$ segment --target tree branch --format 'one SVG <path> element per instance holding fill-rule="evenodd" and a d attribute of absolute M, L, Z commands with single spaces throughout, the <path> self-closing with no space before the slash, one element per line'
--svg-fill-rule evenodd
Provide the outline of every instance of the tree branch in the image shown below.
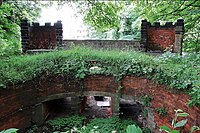
<path fill-rule="evenodd" d="M 183 11 L 197 2 L 197 0 L 195 0 L 189 4 L 187 5 L 185 5 L 185 7 L 181 9 L 180 8 L 184 5 L 185 1 L 186 0 L 184 0 L 182 4 L 176 9 L 174 11 L 168 12 L 170 13 L 159 15 L 161 16 L 165 16 L 171 14 L 175 14 L 175 13 Z"/>

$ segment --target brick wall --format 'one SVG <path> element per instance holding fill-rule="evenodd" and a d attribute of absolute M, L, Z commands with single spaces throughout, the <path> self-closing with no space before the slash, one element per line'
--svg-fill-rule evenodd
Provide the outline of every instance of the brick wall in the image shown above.
<path fill-rule="evenodd" d="M 61 21 L 57 21 L 52 27 L 51 23 L 45 23 L 45 25 L 41 27 L 39 23 L 32 23 L 32 26 L 27 20 L 23 20 L 21 23 L 21 31 L 22 45 L 22 49 L 25 53 L 27 50 L 40 49 L 53 49 L 57 47 L 58 46 L 62 45 L 63 36 L 62 35 L 62 25 Z"/>
<path fill-rule="evenodd" d="M 178 19 L 174 26 L 172 22 L 166 22 L 165 25 L 160 25 L 160 22 L 155 22 L 154 25 L 150 25 L 152 24 L 146 20 L 142 20 L 141 29 L 141 46 L 147 50 L 145 51 L 164 51 L 167 47 L 167 49 L 171 48 L 172 52 L 182 53 L 182 45 L 184 30 L 184 20 L 182 19 Z"/>
<path fill-rule="evenodd" d="M 187 105 L 188 101 L 189 101 L 190 97 L 182 92 L 177 91 L 173 92 L 167 89 L 167 86 L 155 84 L 154 82 L 145 78 L 138 78 L 130 76 L 126 76 L 123 80 L 122 83 L 124 87 L 122 91 L 123 96 L 124 95 L 131 95 L 135 97 L 139 97 L 146 94 L 152 96 L 152 107 L 153 109 L 162 107 L 163 106 L 168 109 L 168 113 L 167 117 L 161 117 L 157 114 L 155 110 L 153 111 L 154 117 L 154 121 L 156 124 L 156 128 L 158 128 L 162 125 L 171 126 L 171 122 L 174 117 L 175 112 L 173 111 L 176 109 L 181 109 L 186 112 L 190 114 L 190 116 L 186 119 L 188 119 L 188 123 L 186 125 L 187 130 L 189 130 L 192 126 L 196 125 L 200 126 L 200 108 L 196 107 L 191 107 L 190 109 Z"/>
<path fill-rule="evenodd" d="M 23 20 L 21 23 L 21 31 L 22 45 L 22 49 L 25 53 L 27 50 L 40 49 L 52 49 L 57 48 L 57 47 L 66 49 L 70 48 L 71 45 L 82 45 L 89 46 L 95 48 L 100 48 L 111 49 L 115 48 L 122 49 L 126 48 L 138 50 L 145 51 L 163 52 L 166 48 L 172 48 L 172 52 L 182 53 L 182 45 L 184 30 L 184 20 L 182 19 L 178 19 L 174 26 L 172 22 L 166 22 L 166 24 L 162 26 L 159 22 L 155 22 L 153 26 L 148 22 L 145 20 L 142 21 L 141 28 L 141 41 L 127 40 L 63 40 L 63 32 L 62 25 L 61 21 L 59 21 L 52 26 L 51 25 L 50 23 L 45 23 L 45 26 L 40 26 L 39 23 L 33 23 L 31 26 L 30 24 L 27 20 Z"/>
<path fill-rule="evenodd" d="M 0 104 L 0 130 L 7 128 L 14 127 L 22 129 L 27 127 L 34 123 L 41 124 L 43 121 L 41 109 L 40 109 L 43 102 L 68 96 L 72 97 L 72 107 L 74 111 L 78 113 L 80 109 L 80 101 L 79 96 L 84 96 L 84 94 L 90 95 L 90 94 L 99 94 L 107 96 L 111 96 L 113 100 L 112 106 L 113 110 L 113 114 L 117 114 L 117 111 L 119 111 L 119 96 L 117 93 L 118 88 L 118 84 L 115 78 L 110 76 L 96 75 L 86 77 L 83 81 L 83 84 L 79 81 L 78 81 L 71 76 L 57 76 L 59 77 L 50 76 L 48 77 L 42 76 L 31 81 L 26 82 L 22 84 L 13 85 L 6 89 L 0 90 L 0 102 L 3 104 Z M 142 77 L 125 76 L 122 81 L 123 88 L 121 92 L 123 98 L 131 97 L 138 102 L 142 102 L 139 97 L 146 95 L 151 95 L 153 99 L 151 100 L 152 106 L 152 116 L 149 116 L 150 124 L 155 123 L 154 127 L 156 131 L 161 125 L 166 125 L 170 126 L 171 121 L 174 116 L 174 109 L 181 109 L 190 114 L 188 118 L 188 122 L 186 125 L 187 130 L 188 128 L 194 125 L 200 125 L 200 108 L 196 107 L 188 108 L 187 103 L 191 97 L 181 92 L 173 92 L 169 90 L 165 89 L 166 86 L 156 84 L 152 81 Z M 168 109 L 168 113 L 167 117 L 161 117 L 156 113 L 155 108 L 160 108 L 163 104 Z"/>
<path fill-rule="evenodd" d="M 130 49 L 141 50 L 140 46 L 140 42 L 139 41 L 129 40 L 63 40 L 63 46 L 61 46 L 65 49 L 69 49 L 71 47 L 69 46 L 74 46 L 81 45 L 88 46 L 94 48 L 102 48 L 110 50 L 113 49 Z"/>

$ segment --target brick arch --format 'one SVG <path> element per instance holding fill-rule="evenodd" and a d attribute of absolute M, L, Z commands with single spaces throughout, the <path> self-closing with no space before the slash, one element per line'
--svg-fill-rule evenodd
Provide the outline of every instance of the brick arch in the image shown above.
<path fill-rule="evenodd" d="M 61 93 L 49 95 L 45 97 L 40 98 L 39 103 L 47 102 L 52 100 L 59 99 L 67 97 L 74 97 L 75 95 L 75 93 L 73 92 L 70 92 L 66 93 Z"/>

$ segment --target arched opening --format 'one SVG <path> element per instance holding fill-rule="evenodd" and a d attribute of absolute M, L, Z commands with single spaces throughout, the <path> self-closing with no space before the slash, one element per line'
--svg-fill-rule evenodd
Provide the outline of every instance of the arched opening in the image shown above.
<path fill-rule="evenodd" d="M 120 118 L 124 119 L 129 118 L 135 121 L 139 121 L 138 120 L 141 116 L 143 112 L 143 107 L 144 109 L 143 105 L 138 102 L 133 101 L 135 100 L 131 100 L 123 99 L 121 97 L 119 105 L 119 114 Z"/>
<path fill-rule="evenodd" d="M 71 97 L 66 97 L 64 98 L 56 99 L 44 102 L 43 103 L 43 116 L 44 120 L 52 119 L 52 118 L 65 116 L 71 113 Z"/>

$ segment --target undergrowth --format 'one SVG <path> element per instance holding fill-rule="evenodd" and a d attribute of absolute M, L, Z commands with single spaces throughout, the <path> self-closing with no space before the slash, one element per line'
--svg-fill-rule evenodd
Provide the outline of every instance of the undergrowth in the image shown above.
<path fill-rule="evenodd" d="M 167 53 L 160 57 L 155 57 L 147 55 L 143 53 L 132 51 L 126 51 L 114 50 L 110 51 L 100 50 L 95 50 L 90 48 L 76 47 L 69 50 L 63 51 L 57 51 L 48 53 L 44 53 L 33 55 L 27 55 L 15 56 L 7 58 L 1 58 L 0 63 L 0 88 L 5 88 L 10 85 L 21 83 L 31 80 L 42 75 L 56 75 L 69 74 L 73 75 L 78 79 L 83 79 L 86 75 L 97 74 L 110 75 L 115 76 L 118 82 L 122 79 L 124 75 L 144 76 L 149 79 L 153 79 L 155 82 L 169 86 L 169 88 L 175 88 L 186 92 L 190 94 L 192 98 L 190 102 L 189 102 L 191 106 L 194 105 L 200 106 L 200 65 L 200 54 L 193 54 L 185 56 L 180 56 L 173 54 Z M 94 66 L 99 69 L 89 69 Z"/>
<path fill-rule="evenodd" d="M 100 133 L 111 133 L 112 131 L 116 131 L 119 133 L 125 133 L 126 129 L 128 125 L 137 125 L 137 123 L 131 120 L 123 120 L 118 117 L 104 118 L 95 118 L 90 120 L 86 122 L 86 117 L 82 116 L 74 115 L 75 116 L 70 116 L 62 118 L 57 118 L 47 121 L 46 123 L 50 129 L 47 129 L 53 131 L 53 133 L 68 132 L 72 132 L 72 129 L 74 133 L 91 133 L 95 132 Z M 30 128 L 29 128 L 26 133 L 34 133 L 38 132 L 40 128 L 38 127 L 34 126 Z"/>

